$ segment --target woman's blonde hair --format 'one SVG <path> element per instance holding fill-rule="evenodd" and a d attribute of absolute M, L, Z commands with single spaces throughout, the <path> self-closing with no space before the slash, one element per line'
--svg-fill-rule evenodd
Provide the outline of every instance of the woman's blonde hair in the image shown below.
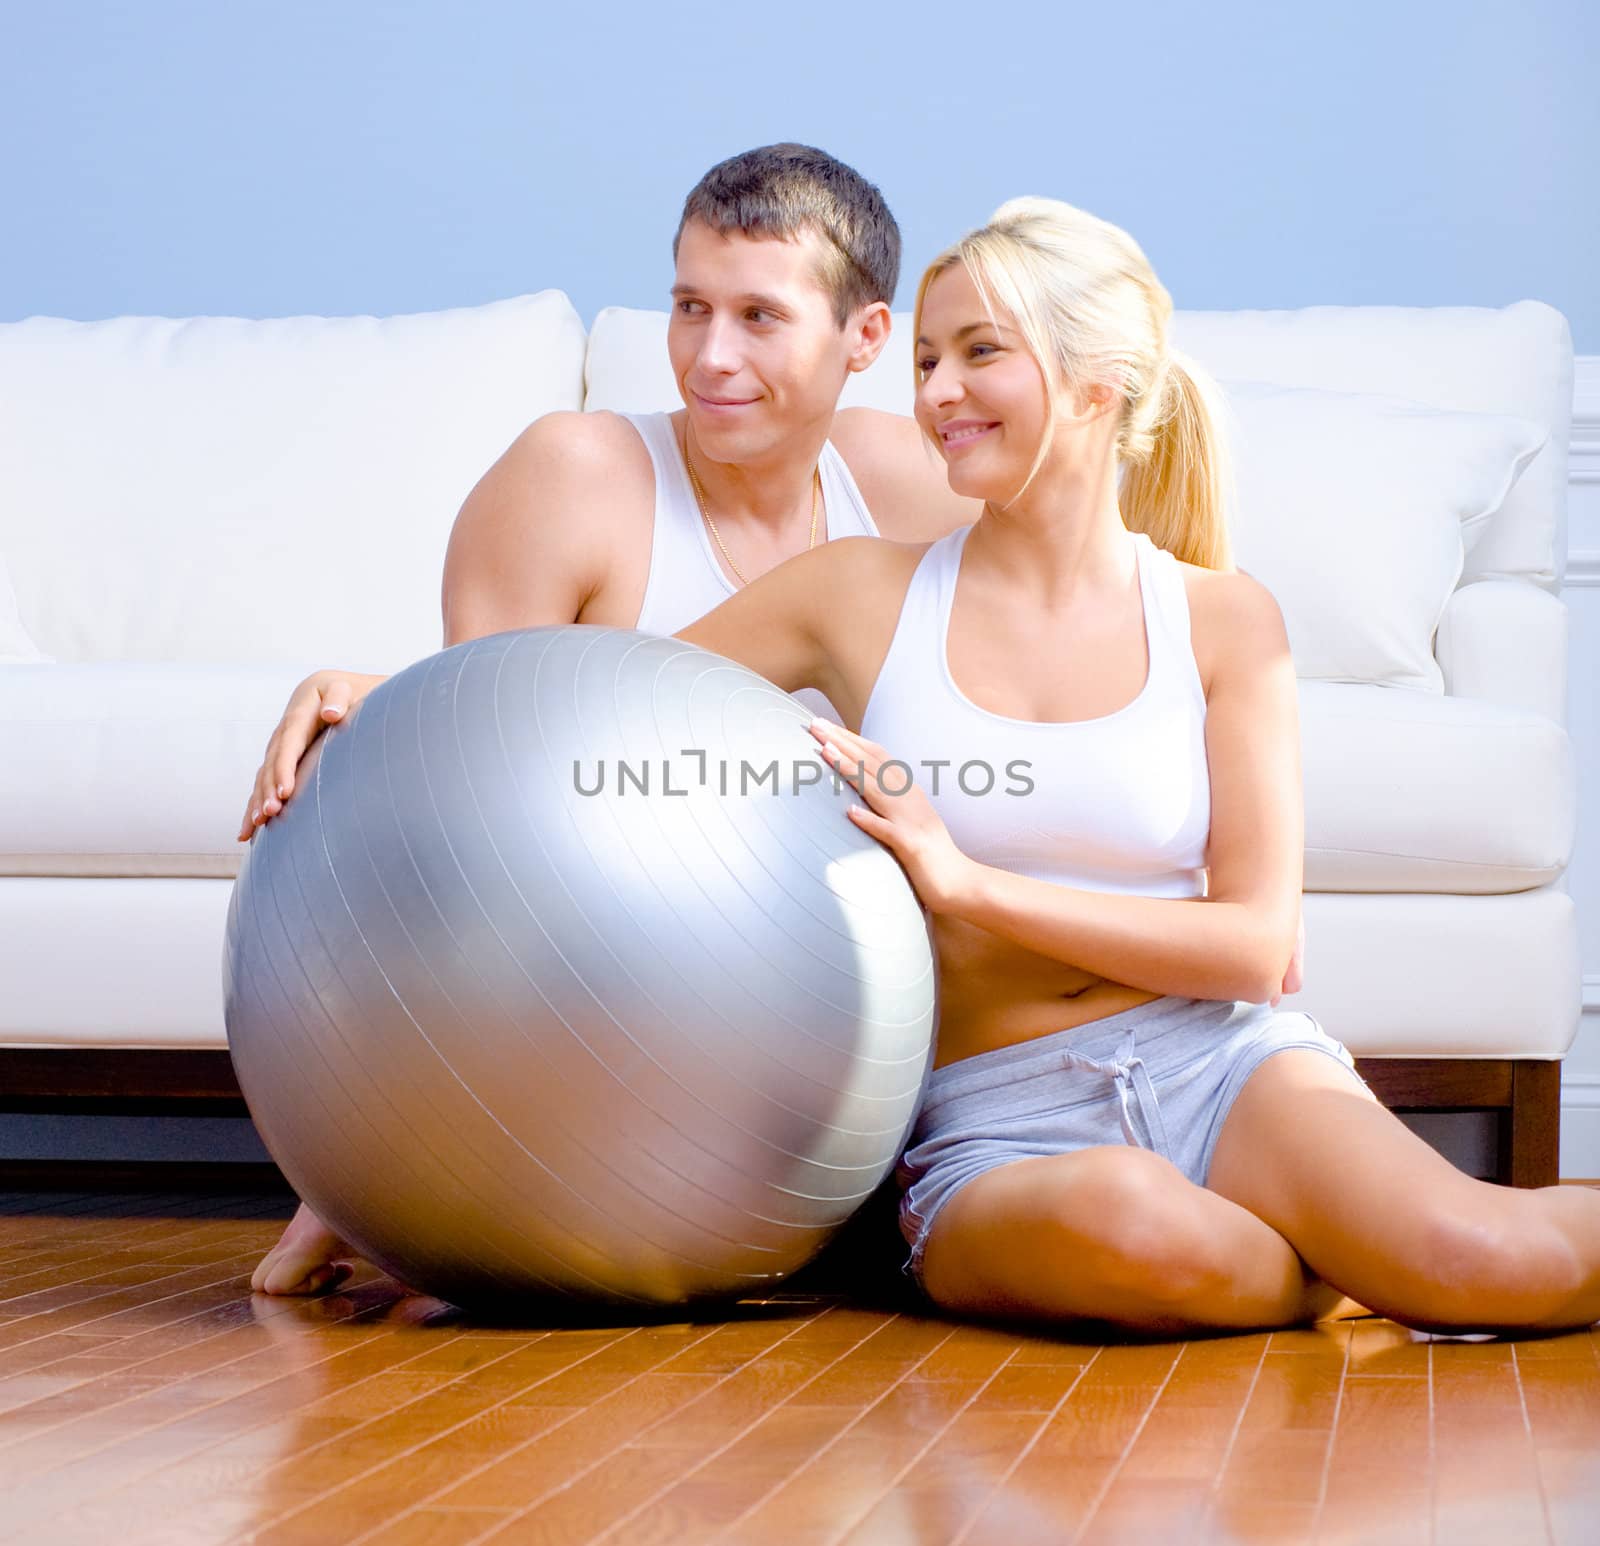
<path fill-rule="evenodd" d="M 916 295 L 913 337 L 920 336 L 923 301 L 934 277 L 962 263 L 992 313 L 999 306 L 1012 316 L 1054 396 L 1057 379 L 1076 396 L 1097 382 L 1110 386 L 1122 398 L 1115 448 L 1124 470 L 1118 497 L 1124 524 L 1187 562 L 1214 569 L 1232 568 L 1226 513 L 1232 491 L 1221 395 L 1205 370 L 1170 348 L 1166 337 L 1173 304 L 1138 244 L 1120 228 L 1061 201 L 1024 196 L 1004 203 L 987 223 L 940 254 L 924 273 Z M 1039 471 L 1053 439 L 1053 415 L 1027 481 Z"/>

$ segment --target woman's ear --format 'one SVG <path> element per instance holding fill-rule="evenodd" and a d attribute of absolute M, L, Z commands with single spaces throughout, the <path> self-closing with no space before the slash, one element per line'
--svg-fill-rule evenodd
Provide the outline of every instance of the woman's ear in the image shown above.
<path fill-rule="evenodd" d="M 1098 419 L 1113 404 L 1117 394 L 1111 386 L 1102 382 L 1094 382 L 1073 398 L 1074 412 L 1077 417 L 1086 420 Z"/>

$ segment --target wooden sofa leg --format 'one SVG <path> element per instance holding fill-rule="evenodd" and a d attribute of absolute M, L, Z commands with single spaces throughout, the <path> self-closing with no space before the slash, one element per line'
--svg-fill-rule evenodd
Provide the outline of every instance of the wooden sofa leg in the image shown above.
<path fill-rule="evenodd" d="M 1523 1059 L 1514 1061 L 1511 1104 L 1500 1116 L 1500 1181 L 1518 1187 L 1536 1188 L 1557 1184 L 1559 1176 L 1560 1060 Z"/>
<path fill-rule="evenodd" d="M 1357 1070 L 1378 1098 L 1395 1113 L 1493 1111 L 1497 1114 L 1496 1182 L 1523 1187 L 1541 1187 L 1558 1183 L 1561 1061 L 1554 1059 L 1476 1059 L 1357 1057 Z"/>

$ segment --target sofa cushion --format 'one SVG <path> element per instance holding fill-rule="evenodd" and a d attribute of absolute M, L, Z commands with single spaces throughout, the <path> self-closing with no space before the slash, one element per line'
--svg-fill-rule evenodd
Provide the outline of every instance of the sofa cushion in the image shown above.
<path fill-rule="evenodd" d="M 1291 310 L 1177 311 L 1172 320 L 1173 344 L 1197 357 L 1218 379 L 1262 381 L 1341 392 L 1382 394 L 1446 409 L 1521 417 L 1542 425 L 1550 434 L 1466 558 L 1464 580 L 1520 575 L 1557 590 L 1566 560 L 1566 466 L 1573 400 L 1573 352 L 1569 326 L 1563 314 L 1544 302 L 1525 300 L 1503 307 L 1317 306 Z"/>
<path fill-rule="evenodd" d="M 48 661 L 23 628 L 19 615 L 13 586 L 4 559 L 0 556 L 0 664 L 37 663 Z"/>
<path fill-rule="evenodd" d="M 388 318 L 168 319 L 127 317 L 92 324 L 43 317 L 0 326 L 0 550 L 9 562 L 24 625 L 39 647 L 65 662 L 116 660 L 264 663 L 310 659 L 355 670 L 391 671 L 440 647 L 440 575 L 448 534 L 465 494 L 530 420 L 549 411 L 580 407 L 585 332 L 565 295 L 548 291 L 476 308 Z"/>
<path fill-rule="evenodd" d="M 244 848 L 234 840 L 265 745 L 294 686 L 314 665 L 304 662 L 266 667 L 109 663 L 0 668 L 0 722 L 14 753 L 0 760 L 0 875 L 233 877 Z"/>
<path fill-rule="evenodd" d="M 1436 636 L 1435 651 L 1444 679 L 1446 693 L 1525 709 L 1558 722 L 1565 722 L 1568 708 L 1569 614 L 1562 599 L 1523 579 L 1475 582 L 1458 588 L 1447 605 Z"/>
<path fill-rule="evenodd" d="M 1299 686 L 1306 812 L 1306 891 L 1504 893 L 1542 886 L 1560 874 L 1570 858 L 1576 836 L 1577 763 L 1570 738 L 1559 724 L 1526 710 L 1396 688 L 1306 682 Z"/>
<path fill-rule="evenodd" d="M 1443 679 L 1432 649 L 1439 620 L 1462 572 L 1464 554 L 1483 534 L 1520 474 L 1548 440 L 1547 429 L 1522 418 L 1445 410 L 1381 396 L 1224 381 L 1237 494 L 1229 519 L 1237 563 L 1269 588 L 1283 611 L 1298 675 L 1306 679 L 1389 684 L 1443 693 Z"/>
<path fill-rule="evenodd" d="M 157 879 L 0 879 L 0 1046 L 226 1048 L 222 972 L 226 916 L 233 888 L 232 880 Z"/>
<path fill-rule="evenodd" d="M 243 857 L 235 835 L 262 752 L 291 689 L 310 665 L 253 668 L 110 664 L 0 669 L 0 721 L 24 753 L 0 761 L 0 875 L 232 877 Z M 1576 773 L 1570 743 L 1561 727 L 1525 711 L 1398 689 L 1305 682 L 1300 689 L 1307 818 L 1307 890 L 1510 892 L 1541 885 L 1563 867 L 1573 842 Z"/>
<path fill-rule="evenodd" d="M 1304 991 L 1281 1000 L 1281 1008 L 1308 1012 L 1359 1056 L 1479 1058 L 1560 1057 L 1571 1047 L 1581 1016 L 1581 970 L 1577 917 L 1573 899 L 1554 885 L 1512 895 L 1489 897 L 1399 894 L 1372 897 L 1313 892 L 1304 899 L 1307 937 Z"/>

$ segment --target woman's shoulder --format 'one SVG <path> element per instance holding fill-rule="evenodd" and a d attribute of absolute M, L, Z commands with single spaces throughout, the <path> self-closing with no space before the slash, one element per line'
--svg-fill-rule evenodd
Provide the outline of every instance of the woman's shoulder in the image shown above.
<path fill-rule="evenodd" d="M 843 575 L 873 578 L 910 574 L 935 541 L 903 541 L 880 536 L 852 535 L 832 539 L 806 556 L 816 558 L 828 555 L 821 566 Z"/>
<path fill-rule="evenodd" d="M 774 599 L 785 591 L 804 598 L 811 608 L 856 621 L 877 609 L 879 603 L 892 598 L 897 608 L 901 594 L 931 542 L 902 542 L 874 536 L 854 535 L 835 538 L 783 561 L 761 578 Z"/>
<path fill-rule="evenodd" d="M 1243 570 L 1214 570 L 1176 560 L 1183 580 L 1190 613 L 1191 638 L 1201 679 L 1208 695 L 1218 673 L 1271 658 L 1279 649 L 1288 650 L 1287 632 L 1279 605 L 1267 586 Z"/>
<path fill-rule="evenodd" d="M 932 541 L 907 542 L 865 535 L 836 538 L 787 562 L 782 568 L 801 566 L 794 577 L 822 602 L 822 610 L 832 622 L 850 631 L 870 628 L 872 619 L 897 617 L 913 576 L 924 555 L 936 544 Z"/>

